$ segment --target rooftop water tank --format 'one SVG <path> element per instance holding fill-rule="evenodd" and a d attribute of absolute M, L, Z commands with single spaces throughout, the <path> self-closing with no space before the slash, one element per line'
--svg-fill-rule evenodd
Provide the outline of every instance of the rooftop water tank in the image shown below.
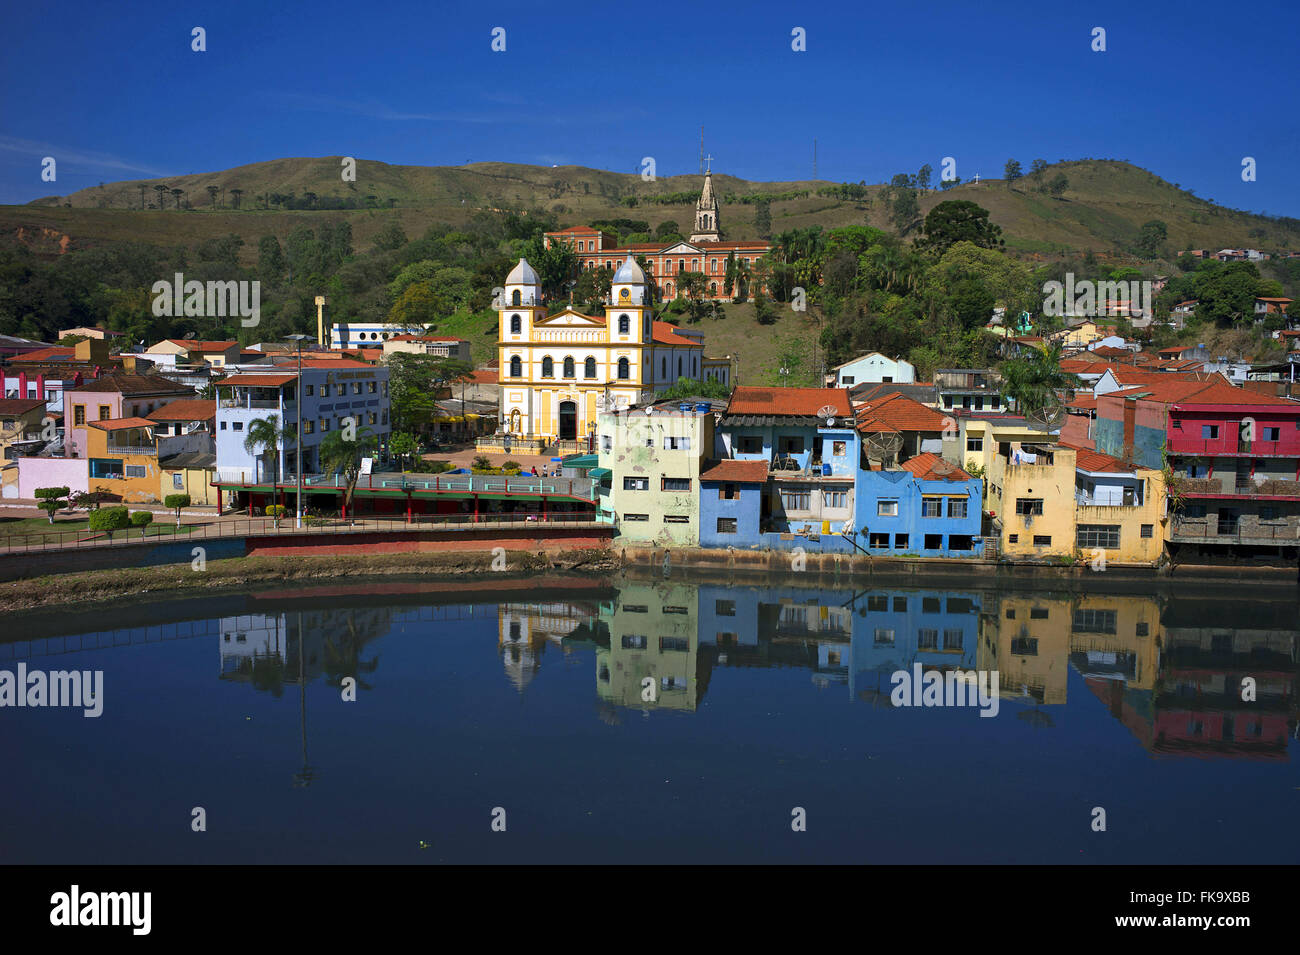
<path fill-rule="evenodd" d="M 707 403 L 697 403 L 695 406 L 695 410 L 699 413 L 707 413 L 711 411 L 711 405 Z"/>

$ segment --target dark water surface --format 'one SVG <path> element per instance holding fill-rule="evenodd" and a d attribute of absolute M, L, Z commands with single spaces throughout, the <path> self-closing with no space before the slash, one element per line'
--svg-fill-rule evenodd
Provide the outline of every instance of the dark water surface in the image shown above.
<path fill-rule="evenodd" d="M 1288 590 L 1213 594 L 1188 586 L 1156 596 L 1034 590 L 812 589 L 789 585 L 707 585 L 671 580 L 530 584 L 488 596 L 438 594 L 415 582 L 133 604 L 109 612 L 9 616 L 0 621 L 0 669 L 103 670 L 103 715 L 92 720 L 74 708 L 0 708 L 0 861 L 27 863 L 534 862 L 783 862 L 1294 863 L 1300 856 L 1300 776 L 1296 771 L 1298 602 Z M 924 672 L 969 669 L 999 673 L 998 715 L 983 718 L 978 707 L 895 707 L 890 676 L 919 664 Z M 345 677 L 357 679 L 356 703 L 342 700 Z M 206 810 L 206 832 L 191 829 L 193 808 Z M 1255 680 L 1255 700 L 1242 701 L 1243 678 Z M 806 831 L 792 831 L 795 807 L 806 813 Z M 496 807 L 504 809 L 506 831 L 491 830 Z M 1105 812 L 1105 832 L 1092 829 L 1097 808 Z"/>

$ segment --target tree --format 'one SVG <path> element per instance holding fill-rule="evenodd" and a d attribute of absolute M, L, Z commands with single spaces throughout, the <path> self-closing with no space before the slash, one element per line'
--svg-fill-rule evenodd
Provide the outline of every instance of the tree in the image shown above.
<path fill-rule="evenodd" d="M 919 188 L 923 194 L 929 191 L 933 169 L 928 163 L 921 167 L 916 176 L 916 181 Z"/>
<path fill-rule="evenodd" d="M 348 439 L 348 429 L 340 429 L 329 432 L 321 443 L 318 452 L 323 470 L 329 473 L 342 474 L 346 486 L 343 511 L 348 511 L 351 506 L 354 490 L 360 474 L 362 458 L 368 455 L 376 446 L 376 440 L 367 427 L 357 426 L 354 438 Z"/>
<path fill-rule="evenodd" d="M 284 275 L 285 265 L 284 256 L 278 239 L 272 235 L 265 235 L 260 238 L 258 246 L 258 270 L 262 279 L 270 284 L 278 284 Z"/>
<path fill-rule="evenodd" d="M 1030 175 L 1037 176 L 1043 172 L 1047 167 L 1048 165 L 1046 161 L 1042 159 L 1035 159 L 1031 162 L 1030 171 Z"/>
<path fill-rule="evenodd" d="M 171 494 L 164 497 L 164 504 L 167 508 L 175 511 L 176 517 L 176 527 L 180 528 L 180 511 L 191 504 L 191 496 L 187 494 Z"/>
<path fill-rule="evenodd" d="M 1000 368 L 1007 396 L 1015 400 L 1019 412 L 1028 414 L 1041 411 L 1055 403 L 1057 391 L 1076 388 L 1081 384 L 1078 377 L 1061 369 L 1062 347 L 1060 341 L 1051 343 L 1045 350 L 1035 348 L 1015 358 L 1003 362 Z"/>
<path fill-rule="evenodd" d="M 1063 195 L 1069 185 L 1068 178 L 1063 174 L 1057 174 L 1047 185 L 1048 192 L 1053 196 L 1058 198 Z"/>
<path fill-rule="evenodd" d="M 1009 189 L 1013 182 L 1021 178 L 1023 174 L 1021 165 L 1019 161 L 1014 159 L 1008 159 L 1005 164 L 1004 169 L 1004 178 Z"/>
<path fill-rule="evenodd" d="M 130 521 L 132 525 L 140 527 L 142 539 L 147 535 L 147 527 L 155 520 L 152 511 L 142 510 L 130 513 Z"/>
<path fill-rule="evenodd" d="M 414 435 L 407 432 L 398 432 L 391 435 L 389 442 L 389 451 L 404 464 L 418 453 L 418 443 Z"/>
<path fill-rule="evenodd" d="M 278 415 L 271 415 L 264 418 L 255 419 L 249 422 L 243 446 L 248 453 L 255 456 L 260 462 L 266 451 L 272 452 L 274 456 L 273 480 L 278 480 L 280 475 L 281 447 L 296 440 L 296 430 L 294 424 L 288 424 L 281 428 Z M 255 474 L 255 480 L 261 480 L 260 476 Z M 257 452 L 259 448 L 263 449 L 262 455 Z"/>
<path fill-rule="evenodd" d="M 73 507 L 85 509 L 89 511 L 99 509 L 100 505 L 111 497 L 110 493 L 99 488 L 85 492 L 78 492 L 72 495 L 71 502 Z"/>
<path fill-rule="evenodd" d="M 233 207 L 237 210 L 240 208 L 240 202 L 244 190 L 237 188 L 232 188 L 230 191 L 232 198 Z"/>
<path fill-rule="evenodd" d="M 46 511 L 50 525 L 54 523 L 55 512 L 68 506 L 69 486 L 57 487 L 36 488 L 35 493 L 36 498 L 40 501 L 37 508 Z"/>
<path fill-rule="evenodd" d="M 656 241 L 668 242 L 682 238 L 678 224 L 672 220 L 666 220 L 658 225 L 655 231 Z"/>
<path fill-rule="evenodd" d="M 941 256 L 957 242 L 967 241 L 985 249 L 1002 249 L 1005 245 L 1001 228 L 989 221 L 989 211 L 969 200 L 947 200 L 937 204 L 927 215 L 923 227 L 923 238 L 918 241 L 918 246 L 936 256 Z"/>
<path fill-rule="evenodd" d="M 126 528 L 131 524 L 128 509 L 124 506 L 104 508 L 93 511 L 89 517 L 89 530 L 106 532 L 111 541 L 114 531 Z"/>
<path fill-rule="evenodd" d="M 174 207 L 179 210 L 180 207 L 180 197 L 184 191 L 178 188 L 174 188 L 169 191 L 173 197 L 174 203 Z"/>
<path fill-rule="evenodd" d="M 165 208 L 165 195 L 167 190 L 166 186 L 159 184 L 153 186 L 153 188 L 157 194 L 158 207 L 160 211 Z"/>
<path fill-rule="evenodd" d="M 215 208 L 217 205 L 217 196 L 220 190 L 218 186 L 214 185 L 208 185 L 206 190 L 210 198 L 210 205 Z"/>
<path fill-rule="evenodd" d="M 728 387 L 717 380 L 711 379 L 704 381 L 683 377 L 656 396 L 656 401 L 665 401 L 695 398 L 727 399 L 731 392 Z"/>
<path fill-rule="evenodd" d="M 755 204 L 755 230 L 760 238 L 770 238 L 772 226 L 770 208 L 770 203 L 766 201 L 760 201 Z"/>
<path fill-rule="evenodd" d="M 1259 274 L 1255 264 L 1248 262 L 1233 262 L 1220 267 L 1201 273 L 1204 277 L 1198 284 L 1196 316 L 1203 321 L 1211 321 L 1221 326 L 1253 321 L 1254 300 L 1258 293 Z"/>
<path fill-rule="evenodd" d="M 384 251 L 397 251 L 408 243 L 408 239 L 397 219 L 392 219 L 375 235 L 374 244 L 377 249 Z"/>
<path fill-rule="evenodd" d="M 424 430 L 433 415 L 437 393 L 441 388 L 466 376 L 473 370 L 469 364 L 460 360 L 431 355 L 398 352 L 385 356 L 384 363 L 389 370 L 389 396 L 392 427 L 396 431 L 404 431 L 416 434 Z"/>
<path fill-rule="evenodd" d="M 1162 220 L 1149 220 L 1142 225 L 1135 246 L 1138 252 L 1146 258 L 1153 259 L 1157 257 L 1167 239 L 1167 226 Z"/>

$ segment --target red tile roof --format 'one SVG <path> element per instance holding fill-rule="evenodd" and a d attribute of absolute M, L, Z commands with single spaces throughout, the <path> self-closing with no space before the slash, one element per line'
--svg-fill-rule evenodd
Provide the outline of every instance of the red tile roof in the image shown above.
<path fill-rule="evenodd" d="M 209 420 L 216 417 L 216 399 L 180 399 L 169 403 L 151 412 L 147 417 L 153 421 L 188 421 Z"/>
<path fill-rule="evenodd" d="M 700 474 L 700 481 L 744 483 L 765 483 L 768 473 L 768 463 L 763 460 L 742 460 L 726 459 L 718 462 Z"/>
<path fill-rule="evenodd" d="M 202 353 L 211 352 L 224 352 L 238 345 L 236 340 L 223 341 L 201 341 L 189 339 L 166 339 L 170 343 L 187 348 L 192 351 L 198 351 Z"/>
<path fill-rule="evenodd" d="M 214 383 L 219 387 L 232 385 L 275 388 L 296 380 L 297 373 L 240 373 L 222 379 Z"/>
<path fill-rule="evenodd" d="M 23 353 L 15 357 L 24 362 L 50 360 L 50 359 L 71 358 L 75 356 L 75 347 L 53 346 L 46 348 Z"/>
<path fill-rule="evenodd" d="M 932 452 L 924 452 L 902 463 L 902 468 L 911 472 L 920 480 L 962 481 L 971 479 L 970 475 L 961 468 Z"/>
<path fill-rule="evenodd" d="M 1290 399 L 1235 387 L 1221 379 L 1210 383 L 1204 388 L 1179 399 L 1175 402 L 1179 407 L 1203 405 L 1231 405 L 1235 404 L 1268 405 L 1291 408 L 1300 411 L 1300 404 Z"/>
<path fill-rule="evenodd" d="M 694 347 L 703 348 L 703 344 L 678 335 L 675 326 L 667 322 L 653 321 L 652 336 L 654 342 L 682 347 Z"/>
<path fill-rule="evenodd" d="M 1097 407 L 1097 398 L 1091 394 L 1087 393 L 1078 393 L 1069 403 L 1067 407 L 1085 410 L 1095 410 Z"/>
<path fill-rule="evenodd" d="M 897 392 L 894 392 L 861 404 L 855 408 L 858 429 L 866 433 L 895 431 L 902 432 L 942 432 L 950 418 L 924 405 Z"/>
<path fill-rule="evenodd" d="M 1090 473 L 1131 473 L 1135 468 L 1123 464 L 1120 460 L 1112 456 L 1090 449 L 1070 445 L 1062 443 L 1060 447 L 1076 450 L 1076 467 Z"/>
<path fill-rule="evenodd" d="M 498 369 L 486 368 L 472 370 L 465 378 L 477 384 L 495 384 L 499 383 L 499 373 Z"/>
<path fill-rule="evenodd" d="M 123 430 L 133 428 L 145 428 L 152 427 L 154 423 L 146 418 L 136 417 L 129 417 L 118 419 L 105 419 L 88 422 L 89 426 L 108 431 Z"/>
<path fill-rule="evenodd" d="M 45 404 L 45 399 L 0 399 L 0 415 L 8 416 L 12 415 L 16 416 L 25 414 L 38 408 L 42 408 Z"/>
<path fill-rule="evenodd" d="M 825 407 L 833 408 L 835 417 L 847 417 L 852 414 L 848 391 L 844 389 L 736 386 L 732 394 L 727 409 L 727 415 L 770 415 L 815 416 Z"/>

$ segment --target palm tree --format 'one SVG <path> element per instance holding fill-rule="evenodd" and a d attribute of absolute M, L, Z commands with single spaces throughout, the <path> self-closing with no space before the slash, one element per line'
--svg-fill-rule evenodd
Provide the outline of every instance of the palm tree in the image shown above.
<path fill-rule="evenodd" d="M 234 208 L 239 210 L 240 206 L 241 197 L 244 191 L 239 188 L 232 188 L 230 191 Z"/>
<path fill-rule="evenodd" d="M 320 444 L 318 451 L 319 460 L 323 471 L 343 474 L 346 484 L 343 511 L 347 512 L 351 505 L 354 490 L 361 471 L 361 459 L 376 446 L 376 439 L 367 427 L 357 427 L 354 438 L 347 438 L 345 429 L 331 431 Z"/>
<path fill-rule="evenodd" d="M 174 188 L 169 191 L 173 197 L 175 209 L 180 209 L 180 197 L 184 191 L 178 188 Z"/>
<path fill-rule="evenodd" d="M 245 450 L 260 461 L 266 450 L 274 451 L 274 477 L 279 478 L 280 448 L 296 440 L 295 426 L 290 423 L 281 428 L 277 414 L 264 418 L 255 419 L 249 423 L 244 443 Z M 263 449 L 263 454 L 258 454 L 258 448 Z"/>
<path fill-rule="evenodd" d="M 1042 411 L 1056 404 L 1058 391 L 1077 388 L 1080 384 L 1078 376 L 1061 370 L 1062 344 L 1058 341 L 1050 344 L 1046 349 L 1030 348 L 1027 352 L 1003 363 L 1000 370 L 1004 379 L 1006 395 L 1016 401 L 1018 411 L 1023 414 L 1030 414 Z"/>
<path fill-rule="evenodd" d="M 210 198 L 210 205 L 215 208 L 217 205 L 217 195 L 220 191 L 218 186 L 214 185 L 208 185 L 206 190 Z"/>
<path fill-rule="evenodd" d="M 164 197 L 168 187 L 159 184 L 153 187 L 158 196 L 158 206 L 159 210 L 165 209 L 165 201 Z"/>

